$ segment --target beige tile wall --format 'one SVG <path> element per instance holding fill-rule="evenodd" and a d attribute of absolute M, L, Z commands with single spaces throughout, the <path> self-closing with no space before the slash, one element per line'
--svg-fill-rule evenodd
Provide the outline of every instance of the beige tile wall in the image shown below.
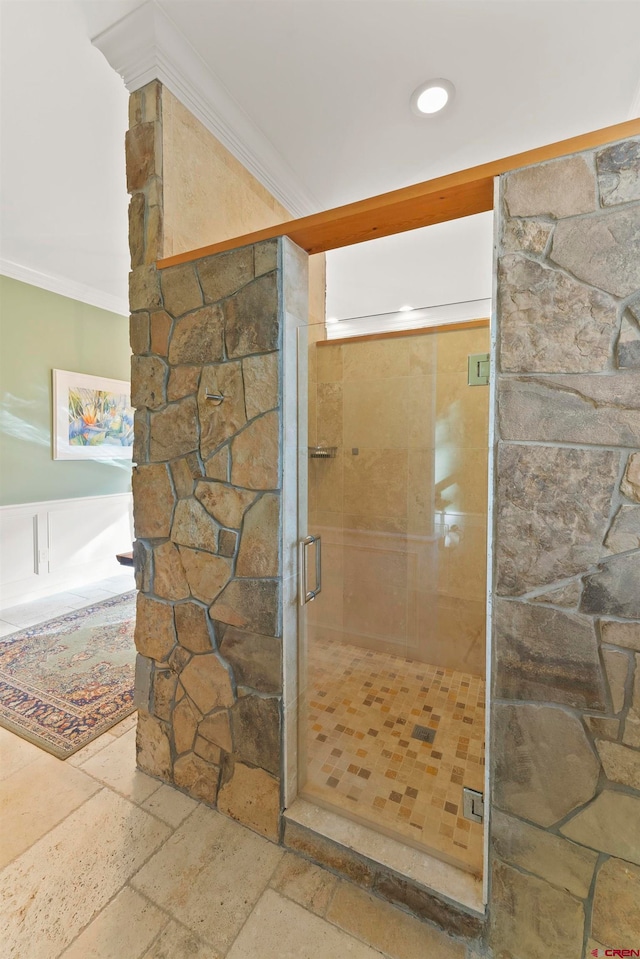
<path fill-rule="evenodd" d="M 488 413 L 488 388 L 467 386 L 467 358 L 470 353 L 489 352 L 489 330 L 485 328 L 355 342 L 311 345 L 309 363 L 309 445 L 337 446 L 335 459 L 309 461 L 309 530 L 323 535 L 323 592 L 308 610 L 309 624 L 325 635 L 341 632 L 345 640 L 398 652 L 427 662 L 484 675 Z"/>
<path fill-rule="evenodd" d="M 268 191 L 200 122 L 169 90 L 162 87 L 163 186 L 164 220 L 163 255 L 167 257 L 256 231 L 292 219 L 291 214 Z M 325 313 L 325 255 L 317 254 L 309 257 L 309 308 L 310 322 L 323 322 Z"/>

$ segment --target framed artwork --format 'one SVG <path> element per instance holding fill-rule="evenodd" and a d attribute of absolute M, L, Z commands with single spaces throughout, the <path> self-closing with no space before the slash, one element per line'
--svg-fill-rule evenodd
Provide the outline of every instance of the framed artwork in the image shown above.
<path fill-rule="evenodd" d="M 130 402 L 130 384 L 125 381 L 54 369 L 53 374 L 53 458 L 63 460 L 96 460 L 131 459 L 133 446 L 133 409 Z"/>

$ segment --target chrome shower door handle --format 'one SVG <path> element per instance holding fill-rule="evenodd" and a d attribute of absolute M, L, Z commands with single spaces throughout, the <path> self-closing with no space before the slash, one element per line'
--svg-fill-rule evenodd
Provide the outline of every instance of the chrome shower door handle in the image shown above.
<path fill-rule="evenodd" d="M 303 605 L 313 600 L 321 592 L 322 586 L 321 561 L 321 537 L 311 535 L 300 541 L 300 604 Z M 315 558 L 316 582 L 313 589 L 308 589 L 307 578 L 307 547 L 315 544 Z"/>

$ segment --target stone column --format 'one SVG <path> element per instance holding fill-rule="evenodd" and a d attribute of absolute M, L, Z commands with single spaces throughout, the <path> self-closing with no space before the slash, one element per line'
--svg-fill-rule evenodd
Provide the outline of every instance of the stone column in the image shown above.
<path fill-rule="evenodd" d="M 506 174 L 501 180 L 498 248 L 497 447 L 495 554 L 491 849 L 491 946 L 496 955 L 533 959 L 556 955 L 580 959 L 584 949 L 638 947 L 640 933 L 640 140 L 634 139 Z"/>
<path fill-rule="evenodd" d="M 129 129 L 126 135 L 126 165 L 127 189 L 131 197 L 129 208 L 129 240 L 132 271 L 136 274 L 138 270 L 155 262 L 163 254 L 162 169 L 162 85 L 157 81 L 153 81 L 131 95 L 129 105 Z"/>
<path fill-rule="evenodd" d="M 136 629 L 139 687 L 138 763 L 140 768 L 177 786 L 272 839 L 279 840 L 283 764 L 282 731 L 282 671 L 283 621 L 295 632 L 289 611 L 295 607 L 295 524 L 284 523 L 283 483 L 290 492 L 295 517 L 295 457 L 285 456 L 282 367 L 295 361 L 295 325 L 306 320 L 306 257 L 286 239 L 273 240 L 160 271 L 151 266 L 145 284 L 152 325 L 151 342 L 132 359 L 132 400 L 140 416 L 133 483 L 136 550 L 140 580 Z M 165 335 L 153 338 L 154 321 L 164 317 Z"/>
<path fill-rule="evenodd" d="M 131 97 L 131 128 L 127 135 L 127 178 L 130 191 L 132 402 L 136 409 L 133 483 L 136 569 L 138 589 L 136 699 L 139 711 L 137 742 L 139 768 L 172 784 L 276 841 L 279 837 L 284 756 L 282 738 L 283 626 L 295 643 L 295 541 L 296 533 L 295 380 L 295 326 L 307 322 L 307 256 L 286 239 L 268 241 L 158 272 L 154 262 L 162 252 L 162 147 L 161 86 L 154 82 Z M 285 362 L 289 371 L 286 410 L 282 370 Z M 282 507 L 284 487 L 293 510 Z"/>

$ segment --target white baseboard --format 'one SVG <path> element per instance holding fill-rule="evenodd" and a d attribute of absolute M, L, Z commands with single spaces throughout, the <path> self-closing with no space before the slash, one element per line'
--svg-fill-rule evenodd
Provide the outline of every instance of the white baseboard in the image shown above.
<path fill-rule="evenodd" d="M 130 493 L 124 493 L 0 507 L 0 610 L 67 590 L 113 575 L 117 570 L 115 554 L 130 551 L 133 539 L 132 498 Z"/>

